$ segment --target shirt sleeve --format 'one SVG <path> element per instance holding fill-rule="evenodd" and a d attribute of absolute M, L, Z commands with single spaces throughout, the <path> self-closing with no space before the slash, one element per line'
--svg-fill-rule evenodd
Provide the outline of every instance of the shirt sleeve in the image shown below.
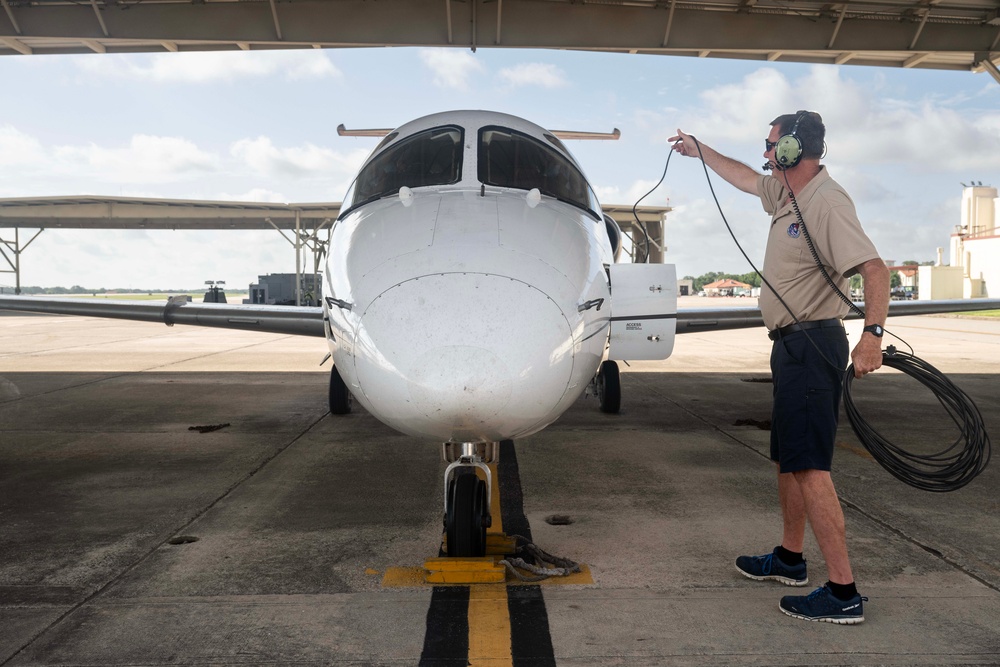
<path fill-rule="evenodd" d="M 758 194 L 761 199 L 764 210 L 772 216 L 779 209 L 786 196 L 784 187 L 779 180 L 768 174 L 762 174 L 758 176 L 757 185 Z"/>
<path fill-rule="evenodd" d="M 829 252 L 828 256 L 833 267 L 839 274 L 848 277 L 856 273 L 855 267 L 869 260 L 879 258 L 879 254 L 873 243 L 864 231 L 859 221 L 853 204 L 848 202 L 830 208 L 823 228 L 825 233 L 825 245 Z"/>

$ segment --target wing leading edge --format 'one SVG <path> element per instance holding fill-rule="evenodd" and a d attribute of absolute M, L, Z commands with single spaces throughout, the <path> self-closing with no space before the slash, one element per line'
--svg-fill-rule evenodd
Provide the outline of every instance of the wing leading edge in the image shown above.
<path fill-rule="evenodd" d="M 170 324 L 179 324 L 320 337 L 324 336 L 323 309 L 318 307 L 200 304 L 171 301 L 166 304 L 92 299 L 45 299 L 30 297 L 0 295 L 0 309 L 15 311 L 124 319 Z M 763 323 L 759 309 L 752 306 L 708 309 L 682 309 L 677 312 L 677 334 L 720 330 L 761 327 Z M 889 316 L 933 314 L 1000 309 L 1000 299 L 894 301 L 889 304 Z M 859 319 L 852 312 L 846 319 Z"/>
<path fill-rule="evenodd" d="M 110 318 L 162 323 L 171 326 L 176 324 L 257 331 L 271 333 L 324 337 L 323 308 L 311 307 L 252 305 L 198 304 L 174 300 L 164 303 L 85 299 L 46 299 L 18 296 L 0 296 L 0 309 L 27 312 Z"/>
<path fill-rule="evenodd" d="M 701 309 L 686 309 L 677 311 L 677 334 L 742 328 L 763 327 L 763 321 L 759 309 L 752 307 L 735 307 L 731 308 Z M 901 316 L 963 312 L 1000 309 L 1000 299 L 954 299 L 956 300 L 916 301 L 890 301 L 888 316 Z M 861 319 L 853 311 L 844 319 Z M 863 310 L 865 304 L 859 303 L 859 307 Z"/>

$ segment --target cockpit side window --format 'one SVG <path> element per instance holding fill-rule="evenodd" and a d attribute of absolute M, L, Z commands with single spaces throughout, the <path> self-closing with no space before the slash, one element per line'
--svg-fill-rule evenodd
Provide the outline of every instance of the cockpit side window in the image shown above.
<path fill-rule="evenodd" d="M 422 132 L 399 141 L 371 160 L 358 174 L 351 203 L 352 208 L 362 203 L 395 193 L 403 186 L 412 188 L 456 183 L 461 179 L 463 147 L 463 129 L 456 126 L 443 126 Z"/>
<path fill-rule="evenodd" d="M 537 187 L 541 193 L 577 206 L 591 213 L 596 219 L 601 220 L 599 206 L 584 176 L 572 162 L 559 152 L 530 136 L 504 127 L 490 126 L 481 129 L 478 156 L 478 177 L 481 182 L 488 185 L 529 190 Z"/>

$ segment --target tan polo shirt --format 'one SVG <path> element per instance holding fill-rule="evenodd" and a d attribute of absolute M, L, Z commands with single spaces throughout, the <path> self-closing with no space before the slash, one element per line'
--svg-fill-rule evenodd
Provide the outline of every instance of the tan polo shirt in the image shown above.
<path fill-rule="evenodd" d="M 758 178 L 757 188 L 765 211 L 773 216 L 765 251 L 763 275 L 801 322 L 844 317 L 850 309 L 831 289 L 815 263 L 788 195 L 784 180 L 780 175 L 764 175 Z M 829 275 L 844 294 L 849 295 L 849 278 L 860 264 L 879 257 L 879 253 L 862 228 L 852 200 L 840 185 L 830 178 L 824 166 L 819 173 L 795 196 L 807 229 L 817 252 Z M 765 325 L 770 331 L 796 322 L 766 284 L 762 284 L 759 303 Z"/>

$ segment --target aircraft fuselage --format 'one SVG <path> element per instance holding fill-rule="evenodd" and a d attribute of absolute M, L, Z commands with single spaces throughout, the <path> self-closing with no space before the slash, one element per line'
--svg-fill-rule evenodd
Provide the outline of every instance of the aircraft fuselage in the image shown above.
<path fill-rule="evenodd" d="M 354 188 L 364 185 L 367 170 L 394 163 L 378 157 L 414 136 L 427 135 L 439 124 L 455 135 L 442 146 L 413 150 L 423 169 L 450 169 L 449 183 L 421 186 L 419 176 L 386 183 L 386 193 L 356 207 L 345 201 L 345 213 L 332 229 L 326 279 L 328 339 L 335 365 L 354 397 L 377 418 L 401 432 L 444 442 L 489 442 L 529 435 L 547 426 L 577 399 L 595 375 L 607 346 L 610 306 L 608 268 L 614 259 L 601 210 L 573 159 L 543 129 L 511 116 L 481 112 L 455 112 L 421 119 L 400 128 L 394 141 L 383 142 L 362 169 Z M 578 201 L 572 203 L 555 198 L 561 187 Z M 577 174 L 559 174 L 571 166 Z M 450 159 L 435 154 L 451 150 Z M 555 183 L 569 177 L 569 186 Z"/>

